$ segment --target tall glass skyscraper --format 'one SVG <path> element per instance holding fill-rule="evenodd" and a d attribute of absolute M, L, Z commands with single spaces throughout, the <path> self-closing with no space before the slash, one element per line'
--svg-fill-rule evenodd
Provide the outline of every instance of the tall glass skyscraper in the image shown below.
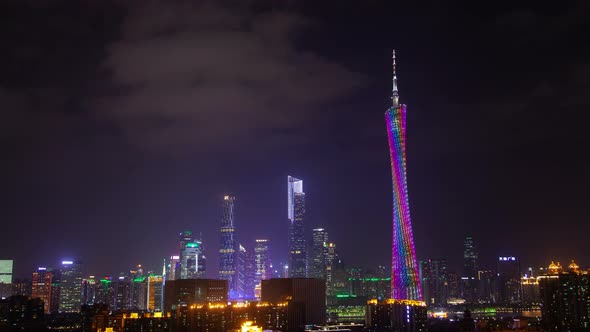
<path fill-rule="evenodd" d="M 237 289 L 238 291 L 237 268 L 238 261 L 237 252 L 237 244 L 235 236 L 235 228 L 234 224 L 235 210 L 235 197 L 226 195 L 223 199 L 222 208 L 220 235 L 219 264 L 219 279 L 228 280 L 229 298 L 238 298 Z"/>
<path fill-rule="evenodd" d="M 398 300 L 422 300 L 422 295 L 414 244 L 411 221 L 407 186 L 406 167 L 406 105 L 399 103 L 396 72 L 395 51 L 393 51 L 393 74 L 392 107 L 385 112 L 391 163 L 393 190 L 393 235 L 392 258 L 392 298 Z"/>
<path fill-rule="evenodd" d="M 316 228 L 312 230 L 312 239 L 311 254 L 309 263 L 309 267 L 308 276 L 311 278 L 317 278 L 326 279 L 326 261 L 328 241 L 328 233 L 322 228 Z"/>
<path fill-rule="evenodd" d="M 62 261 L 61 272 L 61 279 L 59 301 L 59 312 L 70 313 L 79 312 L 82 304 L 82 274 L 80 262 L 67 260 L 69 261 Z"/>
<path fill-rule="evenodd" d="M 261 281 L 264 280 L 271 279 L 272 275 L 271 267 L 269 246 L 270 240 L 266 239 L 255 239 L 254 255 L 255 271 L 254 275 L 254 279 L 253 283 L 255 288 L 261 286 Z"/>
<path fill-rule="evenodd" d="M 205 277 L 206 269 L 206 262 L 204 254 L 203 245 L 202 241 L 198 240 L 194 240 L 191 242 L 187 242 L 184 247 L 181 251 L 181 279 L 194 279 L 201 278 Z"/>
<path fill-rule="evenodd" d="M 305 194 L 303 191 L 303 181 L 288 175 L 288 208 L 289 230 L 289 277 L 294 278 L 303 278 L 307 277 L 307 257 L 304 227 L 305 205 Z"/>
<path fill-rule="evenodd" d="M 478 252 L 472 237 L 471 236 L 467 236 L 464 241 L 464 263 L 463 274 L 461 277 L 461 290 L 462 296 L 466 301 L 468 303 L 477 303 L 478 301 L 477 277 L 478 265 Z"/>
<path fill-rule="evenodd" d="M 44 303 L 44 313 L 50 313 L 51 311 L 52 290 L 53 272 L 50 268 L 43 267 L 39 267 L 32 275 L 32 284 L 31 282 L 32 290 L 32 298 L 40 298 Z"/>

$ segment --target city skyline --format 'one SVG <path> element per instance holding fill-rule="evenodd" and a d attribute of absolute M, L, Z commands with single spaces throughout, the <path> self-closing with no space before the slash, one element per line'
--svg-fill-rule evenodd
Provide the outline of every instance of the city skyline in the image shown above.
<path fill-rule="evenodd" d="M 6 151 L 0 174 L 7 195 L 0 210 L 4 239 L 0 243 L 0 259 L 14 259 L 13 278 L 27 277 L 40 266 L 57 267 L 63 259 L 80 259 L 89 273 L 116 275 L 140 263 L 157 271 L 162 259 L 178 252 L 177 234 L 187 229 L 203 235 L 208 275 L 214 278 L 218 266 L 219 202 L 227 192 L 239 198 L 239 244 L 263 237 L 272 240 L 273 263 L 288 261 L 285 179 L 290 173 L 306 181 L 306 240 L 313 228 L 324 227 L 348 266 L 389 266 L 391 242 L 391 182 L 383 120 L 378 110 L 388 107 L 390 50 L 395 47 L 404 66 L 397 71 L 403 78 L 404 103 L 412 106 L 408 116 L 408 185 L 418 260 L 446 258 L 449 269 L 461 274 L 464 237 L 472 236 L 478 247 L 481 267 L 494 267 L 498 256 L 515 256 L 526 265 L 544 265 L 548 260 L 590 262 L 582 244 L 588 231 L 586 147 L 590 144 L 585 134 L 589 46 L 579 42 L 586 36 L 588 6 L 581 1 L 555 6 L 538 4 L 533 8 L 505 4 L 481 10 L 471 6 L 368 3 L 357 6 L 347 0 L 335 7 L 311 1 L 232 7 L 222 1 L 206 7 L 155 2 L 140 5 L 106 1 L 85 6 L 63 2 L 6 1 L 0 5 L 6 50 L 0 62 L 0 107 L 3 111 L 1 150 Z M 176 20 L 153 20 L 164 11 Z M 33 246 L 23 248 L 24 239 Z"/>

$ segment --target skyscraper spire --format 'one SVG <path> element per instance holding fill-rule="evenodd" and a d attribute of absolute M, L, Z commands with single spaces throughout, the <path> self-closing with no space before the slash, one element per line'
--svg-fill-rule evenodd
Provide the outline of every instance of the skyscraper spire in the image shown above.
<path fill-rule="evenodd" d="M 395 49 L 393 49 L 392 54 L 393 77 L 392 80 L 393 80 L 392 95 L 392 104 L 393 108 L 397 108 L 399 105 L 399 97 L 397 85 L 396 68 L 396 64 Z"/>

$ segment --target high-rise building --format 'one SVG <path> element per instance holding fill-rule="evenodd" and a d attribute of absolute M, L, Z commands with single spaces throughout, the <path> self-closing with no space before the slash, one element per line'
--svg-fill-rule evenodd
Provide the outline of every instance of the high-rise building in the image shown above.
<path fill-rule="evenodd" d="M 88 277 L 83 279 L 82 282 L 82 304 L 87 305 L 94 305 L 96 297 L 97 281 L 96 282 L 95 276 L 90 276 Z"/>
<path fill-rule="evenodd" d="M 67 260 L 63 261 L 62 260 L 61 271 L 59 306 L 58 312 L 71 313 L 79 312 L 82 304 L 82 281 L 83 277 L 81 267 L 81 263 L 78 261 Z"/>
<path fill-rule="evenodd" d="M 147 283 L 148 285 L 148 297 L 147 310 L 152 311 L 162 311 L 163 307 L 163 277 L 160 275 L 149 274 Z"/>
<path fill-rule="evenodd" d="M 305 211 L 305 194 L 303 191 L 303 181 L 288 175 L 288 208 L 289 230 L 289 276 L 292 278 L 303 278 L 307 277 L 307 256 L 305 236 L 304 225 Z"/>
<path fill-rule="evenodd" d="M 399 300 L 389 299 L 384 301 L 370 300 L 367 305 L 366 316 L 366 331 L 375 332 L 387 332 L 391 331 L 410 332 L 423 332 L 428 331 L 427 324 L 427 309 L 425 303 L 421 301 L 409 300 Z"/>
<path fill-rule="evenodd" d="M 43 301 L 44 305 L 44 313 L 50 313 L 51 308 L 53 271 L 45 267 L 39 267 L 32 275 L 32 298 L 39 298 Z"/>
<path fill-rule="evenodd" d="M 478 283 L 477 279 L 478 263 L 478 252 L 472 237 L 471 236 L 467 236 L 464 241 L 464 251 L 463 258 L 464 262 L 463 267 L 463 273 L 461 277 L 461 284 L 462 298 L 468 303 L 477 303 L 478 299 Z"/>
<path fill-rule="evenodd" d="M 12 282 L 13 264 L 13 260 L 0 260 L 0 284 L 11 284 Z"/>
<path fill-rule="evenodd" d="M 421 262 L 421 275 L 423 291 L 423 295 L 427 305 L 435 307 L 440 306 L 444 306 L 446 303 L 446 299 L 448 295 L 447 264 L 445 259 L 439 259 L 437 260 L 429 260 Z"/>
<path fill-rule="evenodd" d="M 255 257 L 254 253 L 250 250 L 248 250 L 241 244 L 239 244 L 238 259 L 238 271 L 237 275 L 238 281 L 238 285 L 237 294 L 239 298 L 248 299 L 254 299 L 255 295 L 255 274 L 256 270 Z"/>
<path fill-rule="evenodd" d="M 256 239 L 255 242 L 254 252 L 255 270 L 254 279 L 253 283 L 255 288 L 259 288 L 262 280 L 266 280 L 271 278 L 272 274 L 270 256 L 270 251 L 269 246 L 270 240 L 266 239 Z"/>
<path fill-rule="evenodd" d="M 308 277 L 315 278 L 326 279 L 326 262 L 328 239 L 328 234 L 326 230 L 322 228 L 316 228 L 312 230 L 312 243 L 310 259 L 309 264 Z"/>
<path fill-rule="evenodd" d="M 132 308 L 132 281 L 129 276 L 122 274 L 115 280 L 114 291 L 114 310 L 126 310 Z"/>
<path fill-rule="evenodd" d="M 226 280 L 228 281 L 229 293 L 229 298 L 238 298 L 237 290 L 238 286 L 237 271 L 237 265 L 238 261 L 237 252 L 238 249 L 235 234 L 235 197 L 227 195 L 223 197 L 220 236 L 219 263 L 219 279 Z"/>
<path fill-rule="evenodd" d="M 520 303 L 522 299 L 521 281 L 520 262 L 515 256 L 503 256 L 498 258 L 498 277 L 499 303 L 508 304 Z"/>
<path fill-rule="evenodd" d="M 422 294 L 415 251 L 410 214 L 410 210 L 407 185 L 406 168 L 406 104 L 399 104 L 399 97 L 397 85 L 395 51 L 393 51 L 393 74 L 392 107 L 385 112 L 391 163 L 393 190 L 393 236 L 392 259 L 392 298 L 400 300 L 422 300 Z"/>
<path fill-rule="evenodd" d="M 165 280 L 175 280 L 177 275 L 176 271 L 180 271 L 180 256 L 178 255 L 171 255 L 170 258 L 166 264 L 165 275 Z"/>
<path fill-rule="evenodd" d="M 557 265 L 552 262 L 548 270 L 547 275 L 538 276 L 541 299 L 542 303 L 541 307 L 542 315 L 543 331 L 590 331 L 590 274 L 581 272 L 577 264 L 572 261 L 567 271 L 563 271 L 559 263 Z"/>
<path fill-rule="evenodd" d="M 205 277 L 206 269 L 206 260 L 204 254 L 204 250 L 202 240 L 193 240 L 190 242 L 186 242 L 184 247 L 181 251 L 181 260 L 180 264 L 181 268 L 181 279 L 192 279 L 201 278 Z"/>
<path fill-rule="evenodd" d="M 174 270 L 174 278 L 170 278 L 169 280 L 176 279 L 183 279 L 183 272 L 186 279 L 186 267 L 181 264 L 185 259 L 183 256 L 185 248 L 187 243 L 193 243 L 195 240 L 195 238 L 192 231 L 186 230 L 179 234 L 179 244 L 178 251 L 179 249 L 178 265 L 171 268 Z"/>

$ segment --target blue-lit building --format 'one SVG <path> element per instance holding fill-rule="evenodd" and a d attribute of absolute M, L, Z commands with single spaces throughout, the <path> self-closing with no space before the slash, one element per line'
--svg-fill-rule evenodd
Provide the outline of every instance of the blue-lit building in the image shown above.
<path fill-rule="evenodd" d="M 304 224 L 305 211 L 305 194 L 303 191 L 303 180 L 288 176 L 288 208 L 289 230 L 289 277 L 294 278 L 303 278 L 307 277 L 307 255 Z"/>
<path fill-rule="evenodd" d="M 219 264 L 219 279 L 226 280 L 228 281 L 229 294 L 230 299 L 239 298 L 238 289 L 238 280 L 237 275 L 238 269 L 237 244 L 235 234 L 235 226 L 234 222 L 235 214 L 235 197 L 226 195 L 223 199 L 222 208 L 220 235 Z"/>

